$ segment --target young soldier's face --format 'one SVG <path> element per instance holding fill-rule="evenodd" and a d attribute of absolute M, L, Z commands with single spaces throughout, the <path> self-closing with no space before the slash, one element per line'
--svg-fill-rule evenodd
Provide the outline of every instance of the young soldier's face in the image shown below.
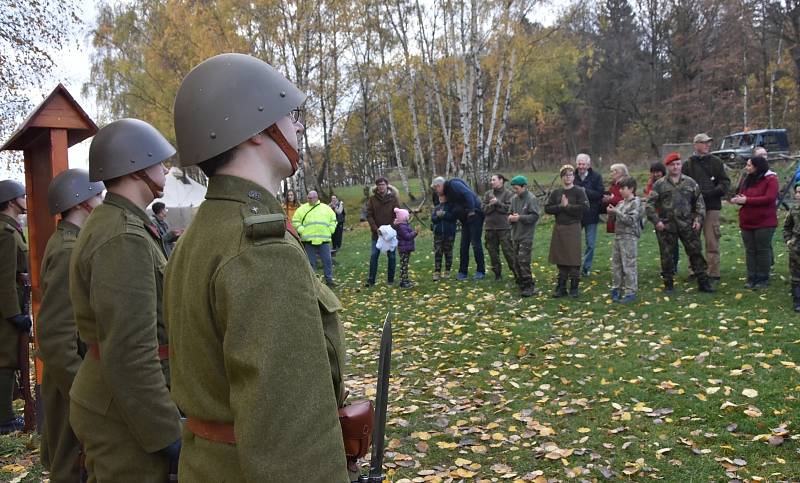
<path fill-rule="evenodd" d="M 796 200 L 800 200 L 800 187 L 796 187 L 794 192 L 794 196 Z"/>
<path fill-rule="evenodd" d="M 675 176 L 679 175 L 681 173 L 682 165 L 682 161 L 680 160 L 676 160 L 674 161 L 668 165 L 668 168 L 670 175 Z"/>
<path fill-rule="evenodd" d="M 512 189 L 515 195 L 519 196 L 520 195 L 526 190 L 526 186 L 514 185 L 513 184 Z"/>
<path fill-rule="evenodd" d="M 623 198 L 623 199 L 627 199 L 631 198 L 634 194 L 633 189 L 629 187 L 625 186 L 621 187 L 620 188 L 620 193 Z"/>

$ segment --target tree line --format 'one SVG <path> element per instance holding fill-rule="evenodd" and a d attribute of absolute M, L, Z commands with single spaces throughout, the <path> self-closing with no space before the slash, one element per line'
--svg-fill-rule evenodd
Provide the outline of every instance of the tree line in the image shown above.
<path fill-rule="evenodd" d="M 348 0 L 221 0 L 215 3 L 195 0 L 136 0 L 100 5 L 93 35 L 92 75 L 84 90 L 95 95 L 107 118 L 141 117 L 172 137 L 172 104 L 179 82 L 194 65 L 213 54 L 234 51 L 252 54 L 278 67 L 308 95 L 301 119 L 310 128 L 303 134 L 303 169 L 288 184 L 300 192 L 313 188 L 324 192 L 343 184 L 369 185 L 376 176 L 390 173 L 409 197 L 416 196 L 409 179 L 418 178 L 424 188 L 435 175 L 463 177 L 478 189 L 486 185 L 492 172 L 501 168 L 532 170 L 556 167 L 584 150 L 596 159 L 641 163 L 657 158 L 663 143 L 688 142 L 698 131 L 720 136 L 742 128 L 795 127 L 799 118 L 800 0 L 769 2 L 746 0 L 605 0 L 569 3 L 548 25 L 538 21 L 536 0 Z"/>

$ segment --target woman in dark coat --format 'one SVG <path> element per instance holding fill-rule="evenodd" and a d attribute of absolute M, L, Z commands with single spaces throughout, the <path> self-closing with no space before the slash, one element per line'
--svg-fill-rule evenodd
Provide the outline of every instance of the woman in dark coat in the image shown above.
<path fill-rule="evenodd" d="M 545 213 L 555 215 L 555 224 L 552 235 L 549 254 L 549 262 L 557 265 L 559 270 L 556 288 L 553 297 L 557 298 L 567 295 L 566 284 L 568 278 L 570 283 L 569 294 L 573 297 L 577 297 L 579 293 L 580 267 L 582 262 L 581 243 L 581 221 L 584 211 L 589 209 L 589 201 L 583 188 L 574 185 L 575 169 L 572 165 L 564 165 L 559 172 L 564 187 L 552 191 L 545 207 Z"/>
<path fill-rule="evenodd" d="M 768 161 L 762 157 L 753 157 L 747 161 L 746 167 L 747 175 L 743 178 L 736 195 L 730 201 L 741 206 L 739 213 L 739 223 L 746 256 L 747 276 L 746 288 L 762 288 L 767 286 L 768 282 L 771 263 L 771 250 L 772 238 L 777 225 L 777 206 L 776 201 L 779 189 L 777 175 L 769 170 Z"/>

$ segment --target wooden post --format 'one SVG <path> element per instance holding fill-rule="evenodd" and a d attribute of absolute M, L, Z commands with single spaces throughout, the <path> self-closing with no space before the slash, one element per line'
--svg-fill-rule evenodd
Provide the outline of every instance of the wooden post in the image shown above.
<path fill-rule="evenodd" d="M 59 84 L 45 100 L 36 108 L 29 115 L 0 150 L 23 151 L 28 213 L 27 217 L 30 273 L 32 289 L 32 303 L 34 318 L 34 333 L 41 297 L 40 272 L 42 260 L 47 242 L 55 230 L 57 221 L 55 216 L 50 215 L 47 196 L 48 186 L 53 177 L 68 167 L 68 148 L 94 135 L 98 129 L 95 123 L 78 104 L 62 84 Z M 36 383 L 41 384 L 41 361 L 36 358 Z"/>

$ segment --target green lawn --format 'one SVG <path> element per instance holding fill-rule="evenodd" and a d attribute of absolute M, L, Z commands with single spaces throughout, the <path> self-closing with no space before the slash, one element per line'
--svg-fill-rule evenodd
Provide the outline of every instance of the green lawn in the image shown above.
<path fill-rule="evenodd" d="M 395 347 L 386 463 L 393 481 L 538 481 L 617 478 L 632 480 L 661 479 L 667 481 L 800 480 L 797 437 L 800 348 L 800 334 L 788 291 L 786 252 L 776 236 L 776 274 L 768 291 L 744 290 L 744 263 L 734 208 L 725 208 L 722 247 L 722 281 L 716 294 L 698 294 L 695 285 L 685 282 L 686 257 L 683 253 L 675 295 L 662 295 L 655 238 L 649 224 L 640 242 L 640 301 L 628 306 L 611 303 L 608 296 L 611 237 L 600 230 L 594 274 L 583 281 L 580 299 L 550 299 L 555 271 L 546 261 L 552 222 L 547 216 L 536 231 L 533 272 L 544 293 L 530 299 L 519 299 L 512 281 L 432 282 L 432 236 L 424 230 L 410 264 L 416 288 L 404 290 L 385 284 L 385 257 L 381 263 L 378 286 L 364 290 L 369 254 L 368 232 L 362 228 L 347 232 L 336 275 L 342 286 L 338 291 L 344 305 L 343 319 L 347 329 L 351 395 L 372 394 L 380 324 L 387 309 L 394 312 Z"/>
<path fill-rule="evenodd" d="M 744 290 L 744 262 L 734 208 L 726 207 L 723 214 L 722 281 L 716 294 L 697 294 L 696 285 L 685 282 L 686 257 L 683 253 L 675 293 L 667 298 L 661 291 L 655 238 L 649 223 L 639 246 L 639 301 L 627 306 L 611 303 L 608 296 L 611 237 L 600 227 L 594 273 L 582 282 L 580 298 L 550 299 L 555 271 L 546 261 L 553 218 L 545 215 L 536 232 L 533 271 L 542 295 L 520 300 L 512 281 L 431 282 L 433 259 L 431 233 L 423 229 L 411 260 L 411 275 L 417 286 L 407 290 L 385 285 L 386 259 L 382 257 L 378 285 L 367 290 L 360 285 L 366 279 L 370 246 L 368 229 L 358 225 L 357 187 L 342 195 L 348 204 L 348 229 L 336 269 L 348 347 L 348 385 L 352 399 L 374 395 L 377 350 L 383 317 L 390 308 L 394 314 L 394 346 L 386 461 L 390 481 L 588 481 L 610 479 L 633 481 L 800 481 L 800 456 L 798 452 L 800 333 L 788 290 L 786 253 L 777 234 L 775 275 L 768 291 Z M 41 481 L 34 439 L 0 436 L 0 467 L 3 482 L 29 471 L 23 481 Z"/>

